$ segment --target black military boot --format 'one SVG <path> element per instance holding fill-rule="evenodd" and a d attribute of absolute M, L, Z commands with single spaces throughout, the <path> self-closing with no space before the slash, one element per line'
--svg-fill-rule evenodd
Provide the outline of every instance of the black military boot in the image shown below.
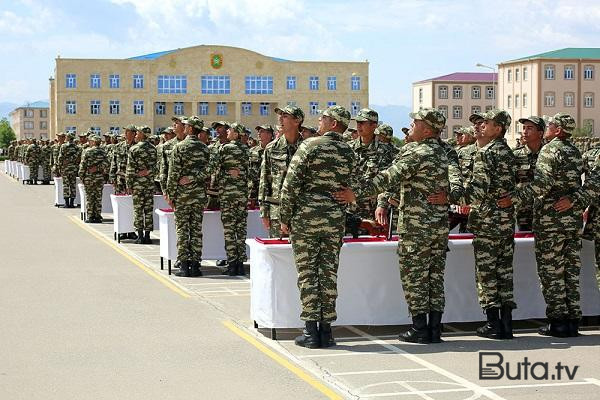
<path fill-rule="evenodd" d="M 313 349 L 320 347 L 320 341 L 318 328 L 317 321 L 306 321 L 304 330 L 302 335 L 295 338 L 295 344 L 302 347 Z"/>
<path fill-rule="evenodd" d="M 227 275 L 232 276 L 236 276 L 237 274 L 238 267 L 237 266 L 238 261 L 236 260 L 234 261 L 230 261 L 227 265 Z"/>
<path fill-rule="evenodd" d="M 244 276 L 245 274 L 245 267 L 243 262 L 242 261 L 238 261 L 236 272 L 236 275 L 240 276 Z"/>
<path fill-rule="evenodd" d="M 226 266 L 227 264 L 227 260 L 217 260 L 216 265 L 217 266 Z"/>
<path fill-rule="evenodd" d="M 138 235 L 134 232 L 130 232 L 126 234 L 126 238 L 129 239 L 134 240 L 138 239 Z"/>
<path fill-rule="evenodd" d="M 137 244 L 144 244 L 144 234 L 143 230 L 138 230 L 137 233 L 137 238 L 134 243 Z"/>
<path fill-rule="evenodd" d="M 73 208 L 70 206 L 70 202 L 71 198 L 64 198 L 65 204 L 64 203 L 64 208 Z"/>
<path fill-rule="evenodd" d="M 75 203 L 75 198 L 70 198 L 70 208 L 74 208 L 76 207 L 74 201 Z"/>
<path fill-rule="evenodd" d="M 335 342 L 333 337 L 331 325 L 329 322 L 325 322 L 321 321 L 319 324 L 319 329 L 320 347 L 325 348 L 334 346 Z"/>
<path fill-rule="evenodd" d="M 152 244 L 152 241 L 150 237 L 150 231 L 145 231 L 144 233 L 143 244 Z"/>
<path fill-rule="evenodd" d="M 190 269 L 190 262 L 188 261 L 182 261 L 180 264 L 179 271 L 175 273 L 176 276 L 183 277 L 189 277 L 191 276 Z"/>
<path fill-rule="evenodd" d="M 442 343 L 441 336 L 441 326 L 442 312 L 436 311 L 431 311 L 429 314 L 429 320 L 428 327 L 430 338 L 430 343 Z"/>
<path fill-rule="evenodd" d="M 569 332 L 569 337 L 576 337 L 580 336 L 579 331 L 579 329 L 580 319 L 570 319 L 566 322 L 568 322 Z"/>
<path fill-rule="evenodd" d="M 538 331 L 539 334 L 545 336 L 551 336 L 555 337 L 564 338 L 569 337 L 570 332 L 569 331 L 569 322 L 565 319 L 549 319 L 548 324 L 540 328 Z"/>
<path fill-rule="evenodd" d="M 190 263 L 190 277 L 199 277 L 203 275 L 200 269 L 201 265 L 202 264 L 198 261 L 193 261 L 191 262 Z"/>
<path fill-rule="evenodd" d="M 501 323 L 502 339 L 514 339 L 513 333 L 512 322 L 512 307 L 506 304 L 502 306 L 500 313 L 501 319 Z"/>
<path fill-rule="evenodd" d="M 427 325 L 427 314 L 423 313 L 424 314 L 419 314 L 412 317 L 413 324 L 411 328 L 407 331 L 399 335 L 399 340 L 407 342 L 424 344 L 429 343 L 429 333 Z"/>
<path fill-rule="evenodd" d="M 481 327 L 477 329 L 477 335 L 481 337 L 489 338 L 494 339 L 502 339 L 502 335 L 501 324 L 499 316 L 499 309 L 496 307 L 492 307 L 485 310 L 487 317 L 487 323 Z"/>

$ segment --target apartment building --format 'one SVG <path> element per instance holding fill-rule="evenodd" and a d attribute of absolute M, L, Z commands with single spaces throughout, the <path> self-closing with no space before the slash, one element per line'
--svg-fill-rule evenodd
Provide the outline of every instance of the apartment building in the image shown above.
<path fill-rule="evenodd" d="M 45 101 L 38 101 L 31 103 L 25 104 L 17 108 L 9 113 L 9 122 L 18 140 L 29 138 L 44 139 L 49 138 L 49 103 Z"/>

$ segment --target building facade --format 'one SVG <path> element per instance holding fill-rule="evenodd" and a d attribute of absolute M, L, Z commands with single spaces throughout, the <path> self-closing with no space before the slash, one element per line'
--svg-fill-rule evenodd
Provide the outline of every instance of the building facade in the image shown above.
<path fill-rule="evenodd" d="M 593 136 L 600 136 L 600 108 L 596 103 L 596 94 L 600 94 L 600 81 L 596 75 L 600 68 L 600 48 L 566 48 L 503 62 L 498 65 L 499 83 L 499 107 L 509 111 L 515 123 L 519 118 L 531 116 L 553 115 L 560 111 L 574 116 L 578 127 L 586 127 Z M 522 128 L 521 124 L 513 123 L 510 129 L 509 141 L 514 142 L 520 135 Z"/>
<path fill-rule="evenodd" d="M 292 61 L 265 56 L 245 49 L 223 46 L 203 45 L 162 52 L 126 59 L 75 59 L 57 58 L 54 77 L 50 79 L 50 129 L 52 136 L 61 131 L 84 131 L 90 128 L 99 132 L 118 131 L 128 124 L 147 125 L 156 130 L 171 125 L 172 115 L 196 115 L 208 122 L 218 120 L 239 121 L 251 128 L 261 124 L 276 124 L 277 118 L 274 108 L 292 104 L 299 106 L 306 113 L 305 124 L 314 125 L 318 123 L 318 110 L 336 104 L 345 106 L 354 114 L 361 108 L 368 107 L 368 62 L 314 62 Z"/>
<path fill-rule="evenodd" d="M 9 122 L 18 140 L 29 138 L 44 139 L 48 139 L 50 134 L 49 121 L 49 103 L 44 101 L 38 101 L 33 103 L 29 103 L 19 107 L 9 113 Z"/>
<path fill-rule="evenodd" d="M 485 111 L 493 108 L 496 102 L 496 96 L 497 74 L 491 73 L 460 72 L 412 83 L 413 112 L 423 108 L 437 108 L 447 117 L 447 123 L 442 134 L 443 138 L 453 137 L 453 132 L 461 126 L 470 125 L 468 118 L 472 113 Z"/>

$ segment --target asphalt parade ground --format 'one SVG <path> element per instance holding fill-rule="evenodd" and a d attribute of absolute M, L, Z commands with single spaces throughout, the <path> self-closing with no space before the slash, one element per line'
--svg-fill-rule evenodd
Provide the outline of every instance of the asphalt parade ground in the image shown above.
<path fill-rule="evenodd" d="M 250 316 L 250 280 L 246 277 L 225 277 L 212 261 L 203 262 L 203 278 L 179 278 L 160 269 L 158 230 L 152 233 L 153 246 L 113 241 L 112 216 L 107 213 L 103 224 L 83 224 L 78 209 L 54 208 L 54 186 L 25 186 L 0 172 L 0 206 L 3 211 L 0 233 L 1 288 L 0 293 L 0 399 L 288 399 L 371 399 L 595 399 L 600 391 L 600 332 L 598 318 L 587 318 L 581 337 L 561 339 L 538 336 L 536 332 L 542 320 L 516 321 L 516 340 L 492 341 L 474 336 L 475 323 L 445 325 L 444 342 L 436 345 L 420 345 L 398 342 L 397 335 L 407 327 L 344 326 L 335 328 L 336 347 L 312 350 L 296 347 L 292 341 L 300 330 L 277 330 L 277 340 L 271 340 L 268 329 L 254 329 Z M 497 379 L 480 379 L 494 375 Z"/>

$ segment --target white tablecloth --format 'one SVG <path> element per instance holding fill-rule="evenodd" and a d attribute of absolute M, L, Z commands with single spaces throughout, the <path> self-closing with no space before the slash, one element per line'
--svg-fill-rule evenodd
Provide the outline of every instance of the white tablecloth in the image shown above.
<path fill-rule="evenodd" d="M 112 206 L 114 223 L 114 231 L 116 234 L 134 232 L 135 230 L 133 223 L 134 222 L 133 207 L 133 200 L 131 195 L 117 195 L 111 194 L 110 197 Z M 153 210 L 164 208 L 168 208 L 166 201 L 162 195 L 154 195 L 154 201 Z M 153 218 L 153 230 L 159 230 L 159 222 L 158 218 Z"/>
<path fill-rule="evenodd" d="M 20 163 L 18 175 L 18 180 L 22 182 L 27 181 L 30 179 L 30 167 L 26 165 Z"/>
<path fill-rule="evenodd" d="M 111 184 L 104 184 L 102 194 L 102 206 L 101 213 L 112 213 L 112 205 L 110 195 L 114 193 L 114 186 Z M 80 207 L 82 216 L 83 219 L 87 218 L 86 200 L 86 196 L 84 184 L 80 183 L 78 185 L 78 191 L 81 201 Z"/>
<path fill-rule="evenodd" d="M 379 242 L 361 243 L 345 243 L 341 250 L 338 277 L 337 325 L 396 325 L 411 323 L 401 284 L 396 250 L 398 242 Z M 260 327 L 275 328 L 296 328 L 304 326 L 299 317 L 301 311 L 296 270 L 294 264 L 291 245 L 266 245 L 248 238 L 251 252 L 250 262 L 251 270 L 251 317 Z M 485 319 L 477 300 L 472 240 L 450 240 L 445 273 L 445 288 L 446 304 L 443 320 L 447 322 L 478 321 Z M 537 275 L 532 238 L 515 239 L 514 274 L 515 298 L 518 308 L 513 312 L 514 319 L 545 318 L 545 306 Z M 596 283 L 593 245 L 585 240 L 582 252 L 581 291 L 581 304 L 584 315 L 600 315 L 600 293 Z"/>
<path fill-rule="evenodd" d="M 55 199 L 55 206 L 64 206 L 65 202 L 63 194 L 63 177 L 54 177 Z M 79 191 L 80 190 L 76 190 L 76 196 L 74 204 L 79 206 L 81 203 L 81 197 Z M 81 182 L 80 177 L 76 177 L 76 188 Z"/>
<path fill-rule="evenodd" d="M 4 173 L 8 173 L 9 169 L 10 160 L 4 160 L 3 167 L 3 171 Z"/>

